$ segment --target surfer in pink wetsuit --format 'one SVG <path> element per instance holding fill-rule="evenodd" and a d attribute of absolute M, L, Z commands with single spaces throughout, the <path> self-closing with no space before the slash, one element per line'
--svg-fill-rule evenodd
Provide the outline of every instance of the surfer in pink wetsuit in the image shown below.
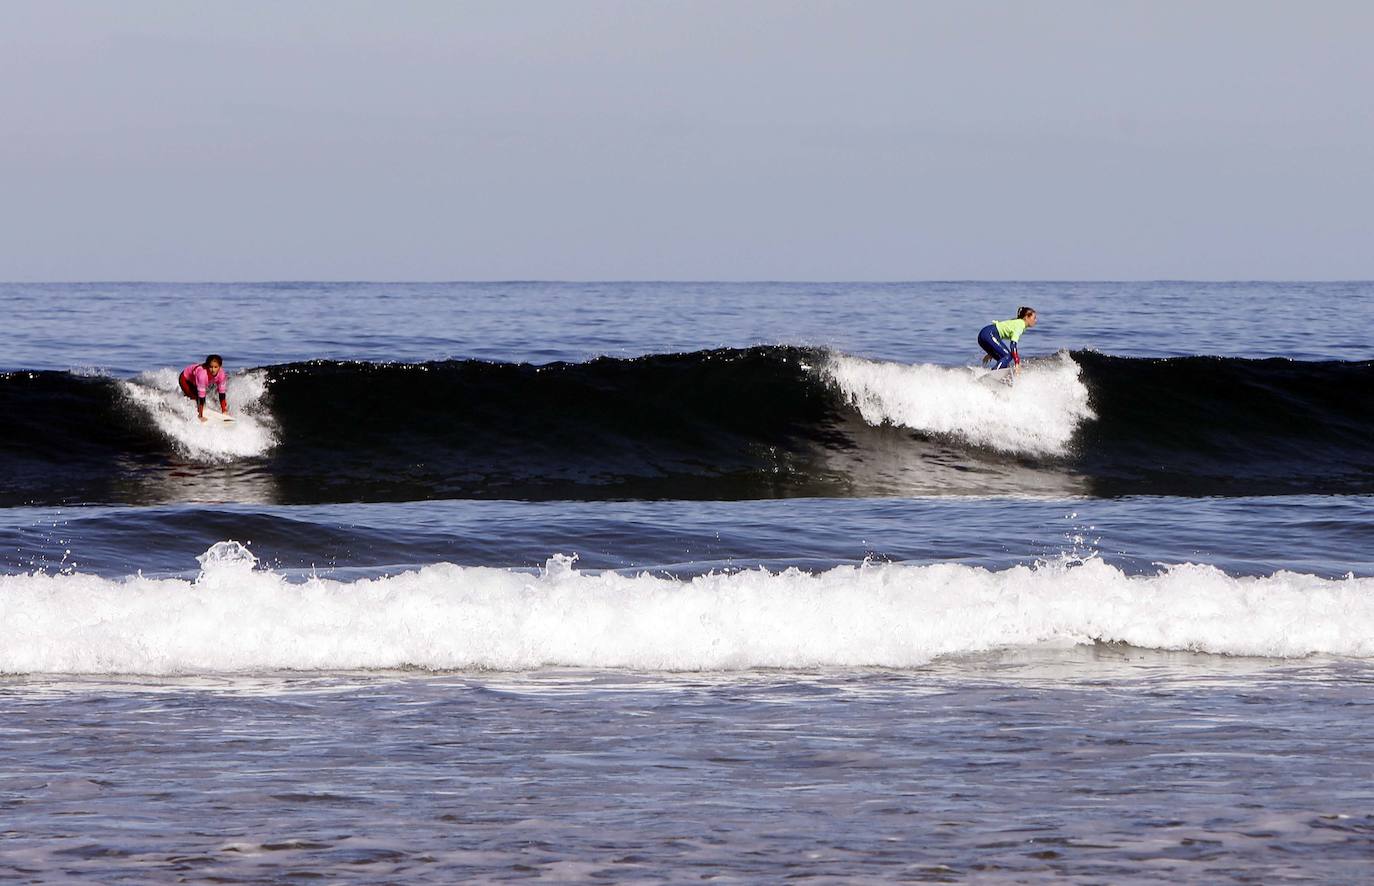
<path fill-rule="evenodd" d="M 221 412 L 227 414 L 227 378 L 223 368 L 222 358 L 216 354 L 210 354 L 203 364 L 193 364 L 185 368 L 180 374 L 178 380 L 180 389 L 185 396 L 196 400 L 198 417 L 202 422 L 206 421 L 204 414 L 205 400 L 210 386 L 214 384 L 217 388 Z"/>

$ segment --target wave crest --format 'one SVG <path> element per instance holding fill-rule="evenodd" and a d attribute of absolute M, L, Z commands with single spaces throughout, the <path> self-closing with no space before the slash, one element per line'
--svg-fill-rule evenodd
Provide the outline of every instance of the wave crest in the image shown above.
<path fill-rule="evenodd" d="M 892 424 L 925 433 L 955 437 L 973 445 L 1011 454 L 1064 457 L 1081 423 L 1093 418 L 1087 387 L 1080 381 L 1080 369 L 1066 351 L 1051 358 L 1027 364 L 1014 385 L 990 383 L 982 370 L 926 364 L 908 365 L 874 361 L 845 355 L 834 355 L 823 364 L 824 375 L 839 388 L 845 398 L 871 425 Z"/>
<path fill-rule="evenodd" d="M 1251 656 L 1298 657 L 1316 654 L 1374 658 L 1374 578 L 1329 579 L 1286 571 L 1260 578 L 1232 577 L 1213 567 L 1182 563 L 1148 576 L 1131 576 L 1098 559 L 1065 560 L 998 571 L 960 565 L 864 564 L 818 572 L 756 570 L 677 579 L 646 574 L 578 571 L 571 558 L 556 556 L 538 573 L 443 563 L 389 577 L 348 582 L 316 577 L 298 583 L 272 571 L 244 569 L 241 555 L 229 569 L 212 556 L 197 580 L 130 578 L 119 582 L 81 574 L 0 576 L 0 672 L 170 674 L 280 670 L 617 668 L 672 671 L 920 666 L 939 657 L 1026 646 L 1116 642 L 1147 648 Z"/>

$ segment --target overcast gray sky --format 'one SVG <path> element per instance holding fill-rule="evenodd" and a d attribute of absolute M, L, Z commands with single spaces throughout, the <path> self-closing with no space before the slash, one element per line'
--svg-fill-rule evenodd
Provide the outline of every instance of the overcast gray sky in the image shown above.
<path fill-rule="evenodd" d="M 777 2 L 772 0 L 576 2 L 250 2 L 0 0 L 0 280 L 945 279 L 1372 279 L 1374 266 L 1374 4 L 1361 2 Z"/>

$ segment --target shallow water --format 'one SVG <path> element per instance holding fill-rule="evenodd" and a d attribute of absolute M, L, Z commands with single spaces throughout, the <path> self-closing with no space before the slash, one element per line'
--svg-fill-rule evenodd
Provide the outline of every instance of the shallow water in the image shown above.
<path fill-rule="evenodd" d="M 106 882 L 292 880 L 447 882 L 470 878 L 611 879 L 1021 879 L 1057 875 L 1088 882 L 1171 877 L 1228 882 L 1361 879 L 1374 845 L 1374 750 L 1365 732 L 1374 675 L 1365 664 L 1231 659 L 1104 646 L 966 657 L 915 670 L 667 675 L 629 672 L 545 671 L 524 673 L 271 675 L 173 680 L 10 678 L 0 685 L 6 755 L 24 761 L 0 779 L 7 838 L 0 846 L 0 871 L 37 883 L 83 876 Z"/>

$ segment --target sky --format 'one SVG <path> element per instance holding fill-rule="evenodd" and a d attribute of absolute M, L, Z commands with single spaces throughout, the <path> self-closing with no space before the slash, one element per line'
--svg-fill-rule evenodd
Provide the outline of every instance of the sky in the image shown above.
<path fill-rule="evenodd" d="M 15 281 L 142 280 L 897 280 L 1374 279 L 1374 4 L 1363 2 L 1152 2 L 649 0 L 449 2 L 0 0 L 0 279 Z"/>

